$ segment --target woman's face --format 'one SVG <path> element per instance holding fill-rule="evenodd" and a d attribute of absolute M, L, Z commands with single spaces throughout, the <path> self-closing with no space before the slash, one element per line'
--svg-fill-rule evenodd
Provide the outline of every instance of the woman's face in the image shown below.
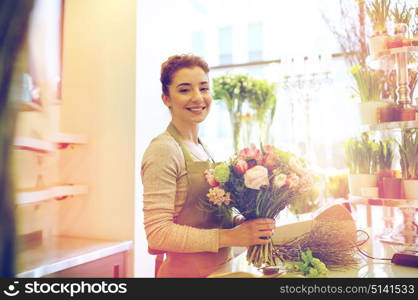
<path fill-rule="evenodd" d="M 185 124 L 194 124 L 202 122 L 208 115 L 212 101 L 207 74 L 199 67 L 195 66 L 195 67 L 181 69 L 174 73 L 171 84 L 168 86 L 169 90 L 169 95 L 163 95 L 163 100 L 166 106 L 171 107 L 171 111 L 173 120 Z"/>

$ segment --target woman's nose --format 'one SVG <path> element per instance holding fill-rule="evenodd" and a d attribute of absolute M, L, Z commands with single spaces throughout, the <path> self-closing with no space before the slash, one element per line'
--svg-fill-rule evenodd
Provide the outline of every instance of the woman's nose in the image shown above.
<path fill-rule="evenodd" d="M 198 89 L 194 90 L 192 97 L 194 98 L 191 100 L 203 100 L 203 95 L 201 91 L 199 90 L 201 89 Z"/>

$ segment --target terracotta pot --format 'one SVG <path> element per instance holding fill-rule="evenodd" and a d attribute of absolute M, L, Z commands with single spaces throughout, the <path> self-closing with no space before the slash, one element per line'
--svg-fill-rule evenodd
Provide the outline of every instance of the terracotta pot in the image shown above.
<path fill-rule="evenodd" d="M 379 190 L 379 192 L 378 193 L 380 198 L 384 197 L 383 192 L 383 179 L 386 178 L 391 178 L 395 177 L 395 171 L 393 170 L 380 170 L 377 175 L 377 186 Z"/>
<path fill-rule="evenodd" d="M 402 197 L 402 179 L 398 178 L 390 177 L 385 177 L 383 178 L 382 179 L 382 192 L 380 197 L 384 198 L 397 199 L 401 199 Z"/>
<path fill-rule="evenodd" d="M 402 108 L 400 111 L 400 121 L 414 121 L 416 117 L 416 109 L 414 108 Z"/>
<path fill-rule="evenodd" d="M 348 177 L 348 182 L 349 186 L 350 194 L 356 196 L 362 196 L 361 192 L 361 188 L 368 187 L 376 187 L 377 185 L 377 175 L 365 174 L 349 174 Z"/>
<path fill-rule="evenodd" d="M 379 121 L 380 123 L 385 122 L 390 122 L 395 121 L 395 106 L 393 105 L 388 105 L 379 108 Z"/>
<path fill-rule="evenodd" d="M 411 199 L 418 200 L 418 180 L 403 180 L 403 184 L 404 194 L 406 199 Z"/>

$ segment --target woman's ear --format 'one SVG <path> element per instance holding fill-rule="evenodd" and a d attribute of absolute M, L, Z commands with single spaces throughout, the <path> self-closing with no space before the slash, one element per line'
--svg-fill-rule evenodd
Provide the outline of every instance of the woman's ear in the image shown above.
<path fill-rule="evenodd" d="M 163 103 L 169 108 L 171 108 L 171 100 L 169 96 L 165 94 L 162 94 L 161 98 L 162 98 Z"/>

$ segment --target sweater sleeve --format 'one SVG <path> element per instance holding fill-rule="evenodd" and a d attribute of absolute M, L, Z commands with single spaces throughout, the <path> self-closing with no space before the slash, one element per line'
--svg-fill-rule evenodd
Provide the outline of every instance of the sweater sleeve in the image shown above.
<path fill-rule="evenodd" d="M 172 137 L 162 135 L 151 142 L 144 154 L 141 167 L 141 174 L 144 191 L 143 194 L 143 201 L 144 225 L 149 247 L 152 249 L 173 252 L 181 252 L 186 253 L 210 251 L 211 252 L 217 252 L 219 247 L 219 229 L 200 229 L 184 225 L 175 224 L 177 194 L 178 195 L 185 197 L 186 193 L 178 193 L 178 182 L 182 176 L 186 175 L 184 158 L 181 149 Z"/>

